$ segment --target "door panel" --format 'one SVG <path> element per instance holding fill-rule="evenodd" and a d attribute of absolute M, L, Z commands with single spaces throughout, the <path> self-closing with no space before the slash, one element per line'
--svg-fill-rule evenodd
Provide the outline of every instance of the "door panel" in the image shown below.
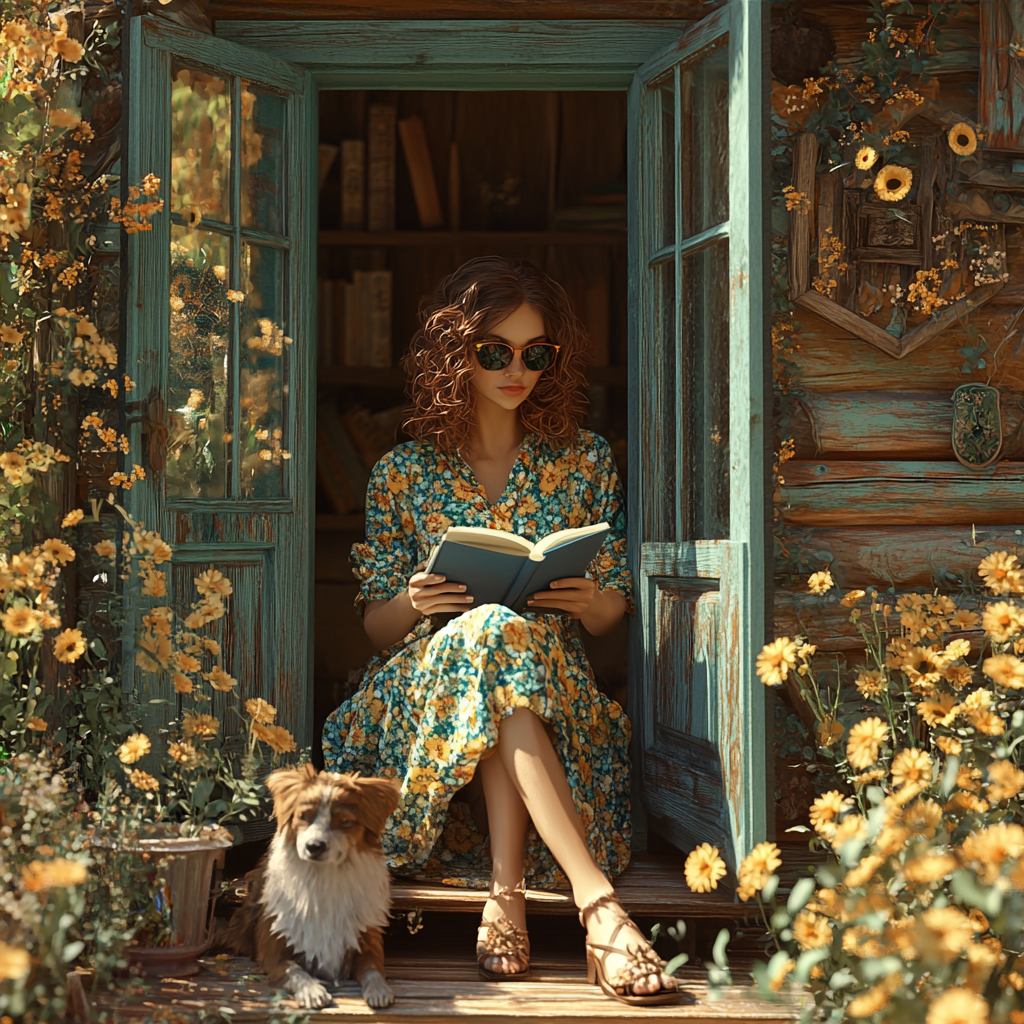
<path fill-rule="evenodd" d="M 753 663 L 764 634 L 765 528 L 764 448 L 764 311 L 761 152 L 764 23 L 757 0 L 733 0 L 639 70 L 630 92 L 631 296 L 631 555 L 638 572 L 639 619 L 631 637 L 631 711 L 642 795 L 652 829 L 685 850 L 704 840 L 718 845 L 732 867 L 764 835 L 766 810 L 763 689 L 756 679 Z"/>
<path fill-rule="evenodd" d="M 153 19 L 134 18 L 130 27 L 126 179 L 133 186 L 149 173 L 158 176 L 166 210 L 153 219 L 152 231 L 127 236 L 127 368 L 136 381 L 136 416 L 129 421 L 134 450 L 166 430 L 166 459 L 150 457 L 147 478 L 126 496 L 132 516 L 161 531 L 174 548 L 170 597 L 180 607 L 195 599 L 194 577 L 212 564 L 233 582 L 227 617 L 216 623 L 226 671 L 238 679 L 242 699 L 260 695 L 278 708 L 278 721 L 293 732 L 300 746 L 311 743 L 311 574 L 313 325 L 310 289 L 315 279 L 315 208 L 316 88 L 307 72 L 261 53 Z M 146 698 L 176 699 L 168 679 L 146 689 Z M 238 730 L 230 717 L 223 721 L 228 737 Z"/>

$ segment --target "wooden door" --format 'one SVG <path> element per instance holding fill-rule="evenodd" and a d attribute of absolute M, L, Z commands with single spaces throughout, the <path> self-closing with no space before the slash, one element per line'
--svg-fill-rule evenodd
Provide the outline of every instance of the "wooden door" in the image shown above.
<path fill-rule="evenodd" d="M 766 290 L 764 286 L 762 136 L 767 85 L 763 75 L 763 22 L 768 22 L 759 0 L 732 0 L 638 70 L 631 87 L 630 392 L 631 439 L 630 492 L 631 559 L 636 573 L 639 611 L 631 639 L 631 707 L 639 785 L 650 828 L 686 851 L 704 840 L 719 846 L 732 866 L 765 833 L 766 815 L 764 694 L 753 670 L 765 629 L 765 416 Z"/>
<path fill-rule="evenodd" d="M 238 679 L 242 698 L 262 696 L 278 708 L 278 721 L 293 731 L 300 746 L 311 742 L 311 550 L 314 340 L 316 87 L 307 71 L 264 54 L 150 18 L 134 18 L 130 24 L 126 185 L 140 185 L 147 174 L 159 176 L 164 209 L 148 232 L 128 235 L 125 257 L 127 371 L 137 383 L 129 405 L 133 451 L 145 452 L 148 477 L 128 494 L 132 516 L 161 531 L 175 550 L 169 579 L 171 598 L 180 606 L 196 597 L 193 580 L 204 567 L 218 567 L 234 584 L 227 616 L 219 621 L 226 670 Z M 145 696 L 174 702 L 175 694 L 166 682 Z M 224 722 L 229 735 L 239 723 Z"/>

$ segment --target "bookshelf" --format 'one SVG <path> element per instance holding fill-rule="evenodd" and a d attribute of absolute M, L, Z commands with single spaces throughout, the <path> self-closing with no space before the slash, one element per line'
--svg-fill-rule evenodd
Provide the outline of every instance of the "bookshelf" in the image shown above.
<path fill-rule="evenodd" d="M 452 231 L 419 229 L 398 231 L 319 231 L 318 245 L 338 247 L 394 247 L 398 246 L 470 248 L 489 246 L 499 249 L 542 246 L 625 246 L 627 242 L 626 232 L 617 231 Z"/>

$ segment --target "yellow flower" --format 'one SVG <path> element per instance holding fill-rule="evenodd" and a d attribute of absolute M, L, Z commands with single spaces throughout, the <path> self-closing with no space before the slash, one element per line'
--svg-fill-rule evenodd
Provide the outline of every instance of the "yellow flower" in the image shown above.
<path fill-rule="evenodd" d="M 975 870 L 985 884 L 991 885 L 999 875 L 1001 865 L 1008 860 L 1012 863 L 1016 862 L 1024 852 L 1024 828 L 1014 823 L 1000 822 L 967 836 L 958 851 L 961 861 Z"/>
<path fill-rule="evenodd" d="M 906 676 L 915 692 L 921 694 L 929 694 L 934 692 L 935 684 L 942 678 L 942 664 L 935 651 L 925 647 L 915 646 L 906 651 L 900 663 L 900 668 Z"/>
<path fill-rule="evenodd" d="M 832 940 L 832 928 L 827 918 L 808 910 L 802 910 L 796 917 L 793 923 L 793 936 L 802 949 L 809 949 L 818 948 L 830 945 Z"/>
<path fill-rule="evenodd" d="M 814 594 L 823 594 L 830 590 L 835 585 L 831 574 L 829 570 L 823 570 L 812 574 L 808 580 L 808 587 L 810 592 Z"/>
<path fill-rule="evenodd" d="M 950 694 L 943 693 L 939 695 L 936 701 L 925 701 L 916 706 L 915 711 L 931 727 L 938 725 L 950 725 L 956 717 L 956 699 Z"/>
<path fill-rule="evenodd" d="M 197 590 L 203 595 L 216 594 L 222 597 L 230 596 L 234 591 L 231 582 L 218 570 L 212 568 L 207 570 L 194 580 Z"/>
<path fill-rule="evenodd" d="M 187 694 L 193 692 L 193 681 L 187 676 L 180 672 L 175 672 L 173 676 L 173 683 L 175 691 L 182 694 Z"/>
<path fill-rule="evenodd" d="M 41 732 L 46 730 L 48 724 L 43 718 L 35 717 L 25 722 L 27 728 L 33 731 Z"/>
<path fill-rule="evenodd" d="M 843 951 L 863 959 L 876 959 L 884 956 L 891 952 L 889 945 L 882 940 L 881 933 L 877 930 L 862 925 L 848 928 L 843 934 L 842 943 Z"/>
<path fill-rule="evenodd" d="M 1007 688 L 1020 689 L 1024 688 L 1024 661 L 1010 654 L 1001 654 L 987 658 L 983 664 L 983 670 L 986 675 L 999 685 Z"/>
<path fill-rule="evenodd" d="M 986 796 L 991 803 L 998 803 L 1012 799 L 1024 788 L 1024 772 L 1017 768 L 1012 762 L 1005 760 L 995 760 L 988 765 L 987 772 L 989 782 L 987 788 Z"/>
<path fill-rule="evenodd" d="M 940 736 L 935 739 L 935 743 L 944 754 L 958 756 L 962 751 L 962 744 L 955 737 L 947 736 Z"/>
<path fill-rule="evenodd" d="M 978 565 L 978 571 L 988 588 L 997 595 L 1020 591 L 1022 580 L 1022 570 L 1016 555 L 1011 555 L 1005 551 L 999 551 L 988 556 Z"/>
<path fill-rule="evenodd" d="M 191 769 L 197 767 L 200 761 L 199 752 L 191 744 L 187 743 L 171 743 L 168 747 L 168 752 L 171 757 L 186 769 Z"/>
<path fill-rule="evenodd" d="M 248 699 L 245 703 L 245 708 L 248 715 L 256 722 L 260 724 L 269 724 L 273 722 L 276 716 L 276 708 L 271 705 L 262 698 Z"/>
<path fill-rule="evenodd" d="M 929 884 L 945 877 L 953 872 L 958 865 L 956 859 L 949 854 L 939 853 L 926 853 L 910 859 L 905 864 L 903 868 L 903 874 L 908 881 L 915 885 Z"/>
<path fill-rule="evenodd" d="M 878 154 L 871 146 L 862 146 L 858 151 L 855 158 L 855 164 L 858 169 L 863 170 L 869 170 L 877 162 Z"/>
<path fill-rule="evenodd" d="M 139 760 L 151 750 L 151 743 L 149 737 L 142 733 L 132 733 L 117 750 L 118 758 L 125 764 L 132 764 Z"/>
<path fill-rule="evenodd" d="M 949 146 L 955 153 L 961 156 L 970 156 L 976 151 L 978 142 L 976 133 L 971 126 L 963 122 L 958 122 L 949 129 L 947 136 Z"/>
<path fill-rule="evenodd" d="M 8 944 L 0 940 L 0 980 L 19 980 L 27 975 L 31 968 L 31 958 L 29 953 L 26 949 Z"/>
<path fill-rule="evenodd" d="M 927 838 L 933 837 L 942 816 L 942 807 L 933 800 L 918 799 L 903 812 L 903 821 L 913 835 L 921 835 Z"/>
<path fill-rule="evenodd" d="M 843 818 L 836 828 L 830 841 L 834 849 L 838 849 L 851 839 L 866 839 L 866 821 L 864 817 L 858 814 L 850 814 Z"/>
<path fill-rule="evenodd" d="M 922 935 L 922 939 L 933 948 L 938 957 L 949 963 L 959 958 L 964 951 L 973 943 L 974 931 L 972 923 L 964 912 L 953 906 L 928 908 L 921 916 L 921 920 L 927 931 Z"/>
<path fill-rule="evenodd" d="M 878 670 L 861 670 L 855 680 L 855 685 L 862 695 L 868 697 L 878 695 L 885 691 L 887 683 L 884 673 Z"/>
<path fill-rule="evenodd" d="M 853 783 L 857 786 L 863 786 L 881 779 L 887 775 L 885 768 L 877 768 L 859 774 L 852 779 Z"/>
<path fill-rule="evenodd" d="M 22 869 L 22 882 L 25 889 L 35 892 L 42 892 L 52 888 L 66 888 L 75 886 L 85 881 L 87 872 L 85 864 L 64 858 L 56 858 L 46 861 L 35 860 Z"/>
<path fill-rule="evenodd" d="M 738 892 L 740 899 L 745 901 L 762 889 L 771 875 L 781 867 L 782 863 L 779 848 L 772 842 L 763 842 L 756 845 L 749 855 L 741 863 L 738 874 L 739 885 Z"/>
<path fill-rule="evenodd" d="M 958 690 L 970 683 L 973 679 L 973 672 L 969 665 L 948 665 L 943 670 L 942 675 L 954 688 Z"/>
<path fill-rule="evenodd" d="M 987 635 L 997 643 L 1004 643 L 1024 630 L 1024 613 L 1014 605 L 1006 602 L 998 602 L 987 605 L 982 617 L 982 627 Z"/>
<path fill-rule="evenodd" d="M 274 752 L 279 754 L 291 752 L 296 750 L 296 743 L 290 732 L 281 726 L 265 725 L 255 722 L 253 726 L 253 732 L 261 740 L 269 745 Z"/>
<path fill-rule="evenodd" d="M 61 524 L 62 528 L 72 527 L 81 521 L 84 516 L 84 511 L 80 509 L 76 509 L 69 512 L 63 519 Z"/>
<path fill-rule="evenodd" d="M 973 630 L 978 627 L 981 621 L 981 617 L 976 612 L 964 609 L 958 609 L 950 618 L 950 624 L 952 628 L 963 631 Z"/>
<path fill-rule="evenodd" d="M 789 671 L 796 668 L 795 653 L 798 645 L 787 637 L 782 637 L 769 644 L 765 645 L 757 658 L 756 669 L 758 676 L 765 685 L 772 686 L 778 686 L 787 676 Z"/>
<path fill-rule="evenodd" d="M 32 634 L 40 625 L 42 618 L 42 614 L 25 605 L 16 605 L 6 611 L 0 620 L 4 631 L 15 636 L 24 636 Z"/>
<path fill-rule="evenodd" d="M 879 755 L 880 745 L 888 740 L 889 734 L 888 726 L 875 716 L 858 722 L 851 728 L 847 746 L 847 758 L 851 766 L 859 770 L 867 768 L 877 760 Z"/>
<path fill-rule="evenodd" d="M 219 730 L 219 720 L 208 714 L 200 714 L 186 713 L 183 718 L 182 729 L 184 736 L 188 738 L 194 735 L 209 737 L 215 736 Z"/>
<path fill-rule="evenodd" d="M 971 725 L 979 732 L 986 735 L 999 736 L 1006 730 L 1006 724 L 999 715 L 991 711 L 981 711 L 970 714 Z"/>
<path fill-rule="evenodd" d="M 949 642 L 943 652 L 943 657 L 950 661 L 967 657 L 970 652 L 970 641 L 963 638 L 959 638 Z"/>
<path fill-rule="evenodd" d="M 96 544 L 93 549 L 99 557 L 111 559 L 115 557 L 116 553 L 116 548 L 112 541 L 108 539 L 104 539 Z"/>
<path fill-rule="evenodd" d="M 872 854 L 863 858 L 857 866 L 849 871 L 844 879 L 844 884 L 850 888 L 859 888 L 865 886 L 872 879 L 879 868 L 886 863 L 887 858 L 881 854 Z"/>
<path fill-rule="evenodd" d="M 839 816 L 849 805 L 849 800 L 837 791 L 833 790 L 825 793 L 815 799 L 811 805 L 809 814 L 811 826 L 821 835 L 827 838 L 834 833 Z"/>
<path fill-rule="evenodd" d="M 847 1017 L 858 1018 L 869 1017 L 883 1009 L 889 1004 L 892 993 L 899 988 L 901 981 L 899 974 L 894 973 L 856 997 L 847 1006 L 846 1011 Z"/>
<path fill-rule="evenodd" d="M 841 606 L 852 607 L 865 596 L 865 591 L 857 589 L 848 592 L 840 601 Z"/>
<path fill-rule="evenodd" d="M 140 769 L 133 769 L 129 774 L 129 781 L 137 788 L 142 791 L 152 791 L 154 792 L 159 790 L 159 781 L 151 775 Z"/>
<path fill-rule="evenodd" d="M 718 880 L 726 874 L 726 866 L 720 855 L 720 849 L 704 842 L 688 855 L 684 867 L 687 884 L 692 891 L 700 893 L 709 892 L 717 888 Z"/>
<path fill-rule="evenodd" d="M 203 676 L 210 684 L 213 689 L 222 692 L 228 692 L 233 689 L 237 683 L 236 679 L 224 671 L 221 666 L 217 665 L 208 673 L 204 673 Z"/>
<path fill-rule="evenodd" d="M 902 788 L 907 785 L 923 787 L 931 781 L 932 765 L 932 758 L 923 750 L 909 748 L 900 751 L 893 760 L 891 767 L 892 782 L 895 788 Z"/>
<path fill-rule="evenodd" d="M 57 538 L 52 538 L 45 541 L 42 546 L 42 558 L 55 564 L 59 564 L 63 565 L 75 558 L 75 553 L 73 549 L 61 539 Z"/>
<path fill-rule="evenodd" d="M 86 647 L 85 640 L 80 630 L 68 628 L 62 631 L 54 640 L 54 653 L 57 660 L 63 663 L 72 663 L 84 654 Z"/>
<path fill-rule="evenodd" d="M 874 190 L 879 199 L 886 202 L 896 202 L 906 197 L 910 190 L 913 180 L 913 174 L 909 168 L 894 164 L 890 164 L 883 167 L 876 176 L 874 183 Z"/>

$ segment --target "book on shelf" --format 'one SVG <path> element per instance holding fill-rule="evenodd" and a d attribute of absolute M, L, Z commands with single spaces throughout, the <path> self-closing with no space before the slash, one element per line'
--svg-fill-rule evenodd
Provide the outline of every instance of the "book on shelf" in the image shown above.
<path fill-rule="evenodd" d="M 366 191 L 366 146 L 364 140 L 342 140 L 341 145 L 341 225 L 343 229 L 354 230 L 361 229 L 365 223 Z"/>
<path fill-rule="evenodd" d="M 392 327 L 392 274 L 390 270 L 374 270 L 365 273 L 363 277 L 367 294 L 366 302 L 367 314 L 367 349 L 365 365 L 380 368 L 390 367 L 392 363 L 391 343 Z"/>
<path fill-rule="evenodd" d="M 583 578 L 611 528 L 606 522 L 585 527 L 556 531 L 535 543 L 514 534 L 479 527 L 450 527 L 432 553 L 424 571 L 445 576 L 448 581 L 467 585 L 466 593 L 475 599 L 470 607 L 493 603 L 502 604 L 517 612 L 527 611 L 527 600 L 539 591 L 548 589 L 553 581 L 566 578 Z"/>
<path fill-rule="evenodd" d="M 421 228 L 430 229 L 442 227 L 444 222 L 439 195 L 423 122 L 419 117 L 413 116 L 397 122 Z"/>
<path fill-rule="evenodd" d="M 366 213 L 367 229 L 371 231 L 386 231 L 395 229 L 395 207 L 396 107 L 384 104 L 371 104 L 368 109 L 367 182 Z"/>
<path fill-rule="evenodd" d="M 317 481 L 336 514 L 348 514 L 364 510 L 368 477 L 368 472 L 341 418 L 331 404 L 320 402 L 317 411 L 317 438 L 316 461 Z"/>

